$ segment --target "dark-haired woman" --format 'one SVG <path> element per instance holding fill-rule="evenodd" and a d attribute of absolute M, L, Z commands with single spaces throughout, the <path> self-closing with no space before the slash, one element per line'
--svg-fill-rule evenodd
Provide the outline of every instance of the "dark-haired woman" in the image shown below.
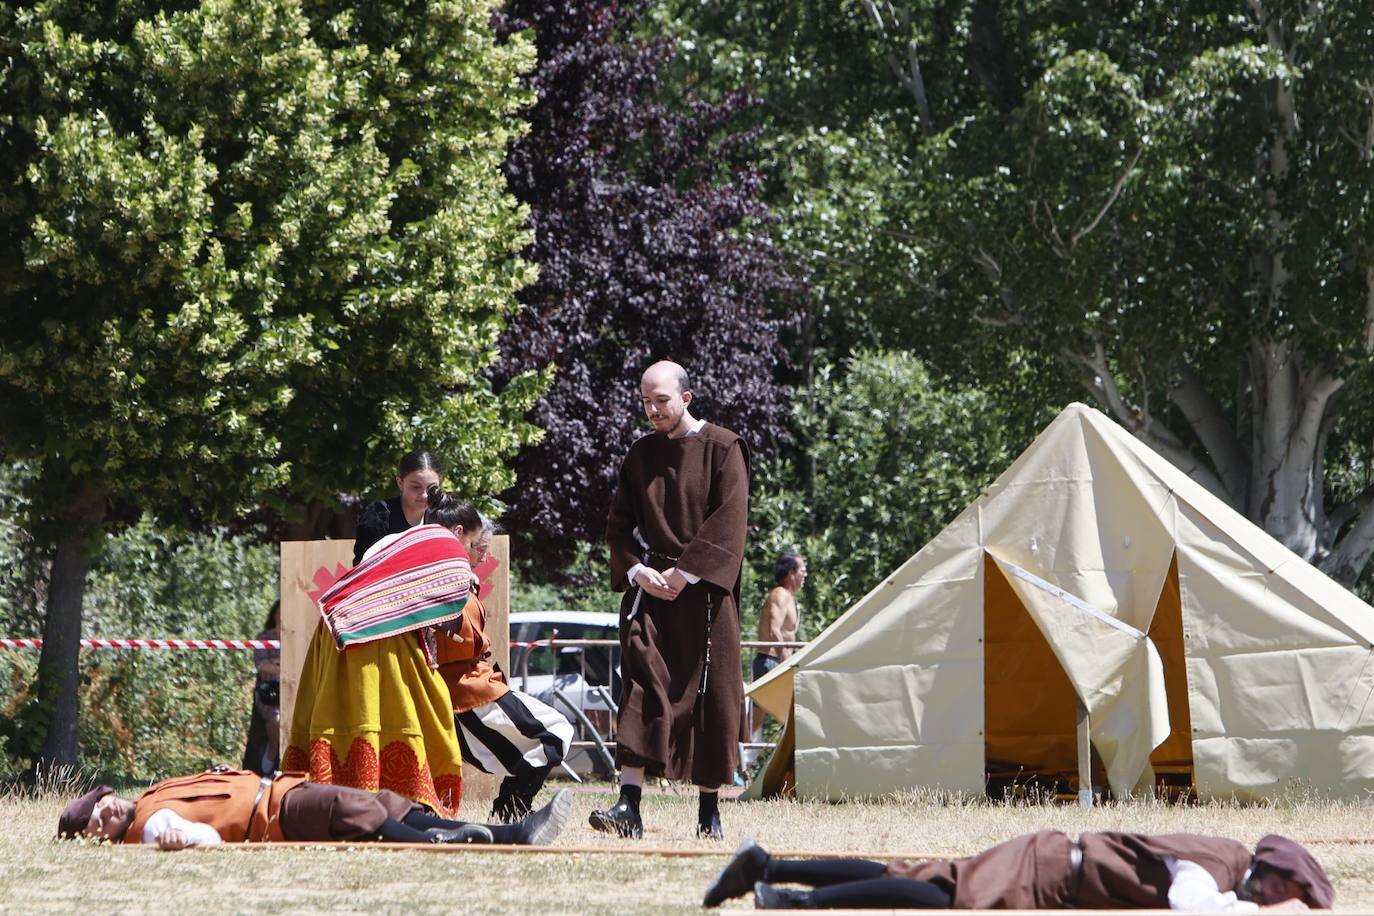
<path fill-rule="evenodd" d="M 360 516 L 356 529 L 353 561 L 356 566 L 372 546 L 386 536 L 403 532 L 421 523 L 427 510 L 427 495 L 431 487 L 442 484 L 442 468 L 435 456 L 426 450 L 415 450 L 404 455 L 399 462 L 395 479 L 398 491 L 398 496 L 371 503 Z"/>
<path fill-rule="evenodd" d="M 358 565 L 327 590 L 318 601 L 322 617 L 303 667 L 283 769 L 308 771 L 311 780 L 375 791 L 386 789 L 415 800 L 447 818 L 457 810 L 461 797 L 461 755 L 448 688 L 436 670 L 435 630 L 458 631 L 472 578 L 468 548 L 482 530 L 477 510 L 444 493 L 437 484 L 430 487 L 425 523 L 377 541 Z"/>

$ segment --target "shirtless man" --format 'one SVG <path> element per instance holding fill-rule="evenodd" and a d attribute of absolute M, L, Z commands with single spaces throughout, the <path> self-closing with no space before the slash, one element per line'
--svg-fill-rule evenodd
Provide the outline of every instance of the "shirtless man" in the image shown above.
<path fill-rule="evenodd" d="M 762 642 L 795 642 L 798 625 L 798 611 L 796 595 L 805 582 L 808 570 L 805 558 L 791 550 L 780 555 L 775 562 L 775 587 L 771 589 L 760 612 L 757 639 Z M 794 651 L 790 648 L 759 648 L 752 662 L 752 680 L 757 681 L 788 658 Z M 765 712 L 756 706 L 753 712 L 754 741 L 760 740 Z"/>

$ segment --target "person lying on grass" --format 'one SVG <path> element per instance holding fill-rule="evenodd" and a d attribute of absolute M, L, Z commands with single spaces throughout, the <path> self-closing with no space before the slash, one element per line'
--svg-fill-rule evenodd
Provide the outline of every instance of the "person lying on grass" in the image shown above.
<path fill-rule="evenodd" d="M 1335 894 L 1323 869 L 1303 846 L 1276 834 L 1263 837 L 1252 852 L 1235 840 L 1190 834 L 1083 833 L 1076 842 L 1058 831 L 1042 831 L 1015 838 L 966 859 L 878 862 L 861 859 L 784 860 L 772 857 L 751 838 L 741 845 L 706 892 L 703 905 L 710 908 L 753 890 L 757 909 L 909 908 L 968 909 L 1170 909 L 1215 912 L 1246 912 L 1261 909 L 1330 909 Z M 809 890 L 777 887 L 786 883 L 809 885 Z"/>
<path fill-rule="evenodd" d="M 239 842 L 324 841 L 380 841 L 406 843 L 499 843 L 547 846 L 566 825 L 573 799 L 568 789 L 558 791 L 547 805 L 512 825 L 484 825 L 437 818 L 422 806 L 389 790 L 375 793 L 350 787 L 308 782 L 303 774 L 280 774 L 264 778 L 253 772 L 217 768 L 195 775 L 172 778 L 155 784 L 135 800 L 119 797 L 110 786 L 101 786 L 68 803 L 59 817 L 59 837 L 96 836 L 115 842 L 154 844 L 162 851 Z"/>

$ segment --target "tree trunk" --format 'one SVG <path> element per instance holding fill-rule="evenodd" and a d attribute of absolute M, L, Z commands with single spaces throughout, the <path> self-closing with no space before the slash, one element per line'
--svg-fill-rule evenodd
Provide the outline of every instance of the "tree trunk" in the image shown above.
<path fill-rule="evenodd" d="M 1095 355 L 1065 353 L 1066 364 L 1086 372 L 1085 385 L 1117 421 L 1299 556 L 1318 567 L 1346 587 L 1353 588 L 1374 553 L 1374 487 L 1346 506 L 1328 509 L 1324 472 L 1327 436 L 1346 377 L 1326 366 L 1308 366 L 1292 341 L 1254 339 L 1243 372 L 1247 380 L 1233 416 L 1228 416 L 1185 367 L 1168 394 L 1206 459 L 1144 406 L 1125 398 L 1101 349 Z"/>
<path fill-rule="evenodd" d="M 315 540 L 331 538 L 351 538 L 355 535 L 356 519 L 354 513 L 345 509 L 337 503 L 327 503 L 317 500 L 296 507 L 288 513 L 288 520 L 284 528 L 285 540 Z"/>
<path fill-rule="evenodd" d="M 77 498 L 60 519 L 60 533 L 51 569 L 43 638 L 38 675 L 38 693 L 40 705 L 47 715 L 47 732 L 37 763 L 39 771 L 49 771 L 57 767 L 75 767 L 78 762 L 78 712 L 79 652 L 82 624 L 82 606 L 87 573 L 89 569 L 93 535 L 99 530 L 105 514 L 104 500 L 88 485 L 83 485 Z"/>

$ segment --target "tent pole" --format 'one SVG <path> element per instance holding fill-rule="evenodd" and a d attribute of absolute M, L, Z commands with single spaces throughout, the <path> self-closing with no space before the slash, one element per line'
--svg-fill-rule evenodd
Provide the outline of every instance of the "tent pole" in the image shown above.
<path fill-rule="evenodd" d="M 1080 699 L 1076 703 L 1077 723 L 1078 776 L 1078 801 L 1080 808 L 1093 808 L 1094 800 L 1092 787 L 1090 729 L 1088 710 Z"/>

